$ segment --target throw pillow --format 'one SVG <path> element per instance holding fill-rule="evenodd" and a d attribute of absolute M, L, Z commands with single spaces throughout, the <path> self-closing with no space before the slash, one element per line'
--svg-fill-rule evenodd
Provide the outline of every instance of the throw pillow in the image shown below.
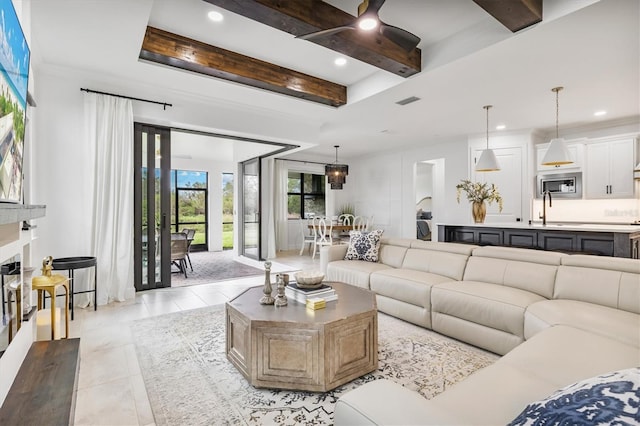
<path fill-rule="evenodd" d="M 639 425 L 640 413 L 640 367 L 617 371 L 584 380 L 568 386 L 556 392 L 544 400 L 531 403 L 524 410 L 510 425 L 603 425 L 607 424 L 626 425 Z"/>
<path fill-rule="evenodd" d="M 375 230 L 370 232 L 354 231 L 350 231 L 350 242 L 345 256 L 345 260 L 362 260 L 372 262 L 377 262 L 380 245 L 380 240 L 383 230 Z"/>

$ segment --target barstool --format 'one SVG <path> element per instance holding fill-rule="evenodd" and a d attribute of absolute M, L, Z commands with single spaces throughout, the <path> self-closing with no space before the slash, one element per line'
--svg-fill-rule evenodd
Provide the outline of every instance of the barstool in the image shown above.
<path fill-rule="evenodd" d="M 69 278 L 63 276 L 58 274 L 51 274 L 53 257 L 49 256 L 43 260 L 42 276 L 37 276 L 32 279 L 32 290 L 37 290 L 37 310 L 44 308 L 44 291 L 48 292 L 51 300 L 51 340 L 55 340 L 55 330 L 56 294 L 59 287 L 64 288 L 65 294 L 65 302 L 64 306 L 65 318 L 65 339 L 69 337 L 69 298 L 70 294 L 69 287 Z"/>

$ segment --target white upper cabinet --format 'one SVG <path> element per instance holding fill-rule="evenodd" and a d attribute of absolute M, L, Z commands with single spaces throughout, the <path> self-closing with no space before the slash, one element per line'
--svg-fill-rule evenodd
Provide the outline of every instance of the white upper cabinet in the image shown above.
<path fill-rule="evenodd" d="M 635 139 L 630 138 L 610 141 L 586 144 L 586 164 L 584 176 L 586 198 L 633 198 L 634 192 L 633 169 L 635 165 L 634 148 Z"/>
<path fill-rule="evenodd" d="M 580 142 L 567 142 L 567 149 L 573 163 L 558 166 L 542 165 L 542 161 L 549 147 L 549 143 L 536 145 L 536 167 L 538 172 L 553 171 L 571 169 L 579 169 L 583 166 L 584 144 L 581 140 Z"/>

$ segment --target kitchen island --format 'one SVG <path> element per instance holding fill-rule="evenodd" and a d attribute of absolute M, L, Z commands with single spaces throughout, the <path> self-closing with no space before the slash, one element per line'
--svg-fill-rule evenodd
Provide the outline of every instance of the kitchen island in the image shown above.
<path fill-rule="evenodd" d="M 438 224 L 438 241 L 528 248 L 571 253 L 594 254 L 606 256 L 640 259 L 640 225 L 632 225 L 558 223 L 546 224 L 536 223 L 529 225 L 525 223 L 510 223 L 466 224 Z"/>

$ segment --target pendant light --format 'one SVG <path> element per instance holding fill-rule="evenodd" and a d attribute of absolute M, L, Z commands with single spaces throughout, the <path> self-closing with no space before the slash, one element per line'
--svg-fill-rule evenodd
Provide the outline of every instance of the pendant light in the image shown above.
<path fill-rule="evenodd" d="M 542 165 L 554 166 L 558 167 L 559 166 L 573 163 L 569 153 L 564 139 L 559 137 L 559 103 L 558 99 L 559 95 L 559 91 L 563 90 L 563 87 L 556 87 L 550 90 L 556 94 L 556 137 L 550 141 L 549 147 L 542 161 Z"/>
<path fill-rule="evenodd" d="M 336 158 L 335 163 L 325 165 L 325 173 L 331 186 L 331 189 L 340 190 L 343 188 L 343 185 L 346 181 L 346 177 L 348 174 L 348 165 L 342 164 L 338 164 L 338 151 L 339 145 L 335 145 L 334 147 L 336 151 Z"/>
<path fill-rule="evenodd" d="M 486 105 L 482 107 L 486 110 L 486 142 L 487 146 L 485 150 L 483 150 L 477 163 L 475 169 L 478 172 L 499 171 L 500 169 L 497 159 L 493 150 L 489 149 L 489 109 L 492 108 L 492 105 Z"/>

